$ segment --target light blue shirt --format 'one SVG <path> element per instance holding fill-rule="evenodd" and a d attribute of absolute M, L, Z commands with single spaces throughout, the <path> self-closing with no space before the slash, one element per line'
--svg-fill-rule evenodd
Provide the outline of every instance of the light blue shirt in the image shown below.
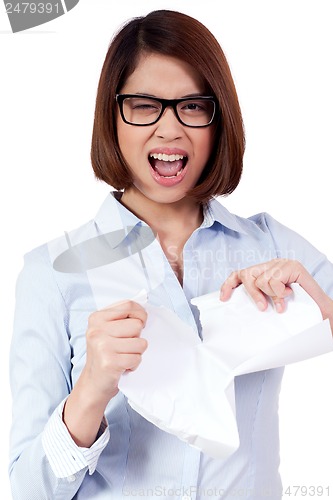
<path fill-rule="evenodd" d="M 18 279 L 16 311 L 11 353 L 11 378 L 13 397 L 13 423 L 11 437 L 10 474 L 14 500 L 70 499 L 119 500 L 125 498 L 159 498 L 176 500 L 235 499 L 258 500 L 262 498 L 281 499 L 282 486 L 278 470 L 279 464 L 278 401 L 283 368 L 263 371 L 237 377 L 235 381 L 236 413 L 240 439 L 240 447 L 226 462 L 210 458 L 176 437 L 159 429 L 135 412 L 121 392 L 109 402 L 97 441 L 89 450 L 75 445 L 61 419 L 63 404 L 80 374 L 85 362 L 85 335 L 88 317 L 91 312 L 119 300 L 132 298 L 143 288 L 147 289 L 150 302 L 170 309 L 197 331 L 198 320 L 195 308 L 190 303 L 191 298 L 217 290 L 232 271 L 280 257 L 300 260 L 327 293 L 333 298 L 333 265 L 307 241 L 266 214 L 260 214 L 244 219 L 231 214 L 215 199 L 205 207 L 203 224 L 189 237 L 184 248 L 184 275 L 181 287 L 156 238 L 148 241 L 141 249 L 117 254 L 115 249 L 99 253 L 97 260 L 86 261 L 94 256 L 92 239 L 99 236 L 99 242 L 109 234 L 120 236 L 118 250 L 124 240 L 131 241 L 131 230 L 138 231 L 147 226 L 117 201 L 117 196 L 110 193 L 94 219 L 81 227 L 26 254 L 24 267 Z M 85 261 L 82 270 L 76 263 Z"/>

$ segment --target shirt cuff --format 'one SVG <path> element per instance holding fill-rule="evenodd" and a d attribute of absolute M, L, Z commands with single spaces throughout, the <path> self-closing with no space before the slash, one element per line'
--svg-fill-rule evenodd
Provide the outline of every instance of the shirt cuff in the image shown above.
<path fill-rule="evenodd" d="M 57 478 L 66 478 L 78 472 L 87 467 L 90 475 L 94 473 L 100 455 L 108 443 L 110 435 L 108 427 L 108 423 L 105 417 L 102 422 L 96 440 L 90 448 L 79 447 L 75 443 L 62 419 L 64 405 L 66 400 L 64 400 L 56 409 L 50 418 L 42 434 L 42 442 L 45 453 L 53 472 Z"/>

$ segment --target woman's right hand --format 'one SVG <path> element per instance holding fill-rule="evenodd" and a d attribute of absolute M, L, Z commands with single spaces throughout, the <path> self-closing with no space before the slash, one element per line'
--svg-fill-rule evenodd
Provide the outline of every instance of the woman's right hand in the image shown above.
<path fill-rule="evenodd" d="M 124 301 L 115 304 L 105 309 L 94 312 L 89 317 L 86 335 L 87 353 L 85 365 L 79 378 L 67 400 L 64 409 L 63 420 L 76 444 L 85 447 L 90 447 L 95 440 L 108 402 L 117 394 L 119 378 L 126 370 L 135 370 L 141 362 L 142 355 L 147 347 L 147 341 L 140 336 L 146 322 L 147 314 L 143 307 L 134 301 Z"/>
<path fill-rule="evenodd" d="M 115 304 L 105 309 L 97 311 L 91 314 L 88 321 L 88 328 L 86 333 L 87 349 L 87 357 L 84 371 L 95 394 L 98 394 L 108 402 L 118 391 L 118 382 L 121 375 L 128 370 L 135 370 L 141 362 L 141 357 L 147 347 L 147 341 L 139 336 L 147 320 L 147 314 L 143 307 L 134 301 L 124 301 Z"/>

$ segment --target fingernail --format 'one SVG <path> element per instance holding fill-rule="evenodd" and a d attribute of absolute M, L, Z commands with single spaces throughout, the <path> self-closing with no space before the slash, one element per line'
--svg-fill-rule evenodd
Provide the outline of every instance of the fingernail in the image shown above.
<path fill-rule="evenodd" d="M 259 301 L 258 303 L 257 301 L 257 306 L 260 311 L 264 311 L 265 309 L 265 304 L 263 302 Z"/>
<path fill-rule="evenodd" d="M 275 303 L 275 308 L 278 313 L 281 313 L 282 311 L 282 304 L 278 302 L 279 303 Z"/>

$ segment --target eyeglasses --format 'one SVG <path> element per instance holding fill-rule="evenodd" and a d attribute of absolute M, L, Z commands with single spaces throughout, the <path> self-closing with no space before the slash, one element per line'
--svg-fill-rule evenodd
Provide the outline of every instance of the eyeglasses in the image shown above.
<path fill-rule="evenodd" d="M 155 124 L 161 117 L 164 111 L 168 106 L 172 108 L 179 122 L 183 125 L 196 128 L 209 126 L 213 122 L 216 109 L 216 101 L 214 97 L 210 96 L 187 97 L 176 99 L 162 99 L 154 97 L 136 94 L 117 94 L 116 97 L 120 110 L 121 117 L 125 123 L 137 126 L 146 126 Z"/>

